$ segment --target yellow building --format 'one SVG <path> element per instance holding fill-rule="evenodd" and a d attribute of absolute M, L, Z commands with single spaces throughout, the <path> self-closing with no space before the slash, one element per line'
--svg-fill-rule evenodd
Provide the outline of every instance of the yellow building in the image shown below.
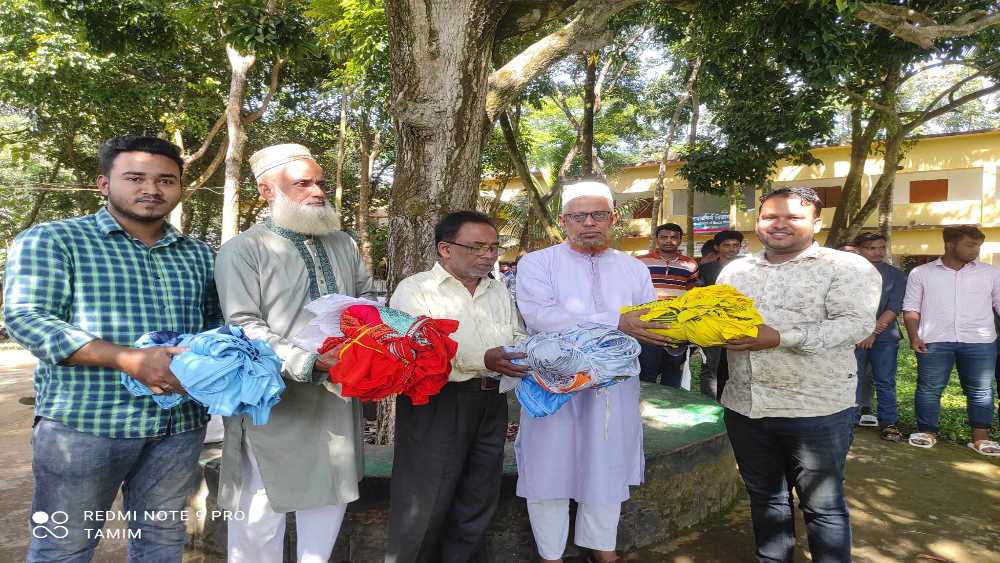
<path fill-rule="evenodd" d="M 965 133 L 925 136 L 917 139 L 902 161 L 894 182 L 892 214 L 892 253 L 897 257 L 910 256 L 920 259 L 943 253 L 941 226 L 963 224 L 979 225 L 986 235 L 980 259 L 1000 266 L 1000 133 L 1000 129 Z M 814 148 L 812 154 L 823 163 L 813 166 L 779 165 L 772 179 L 773 187 L 804 186 L 817 188 L 827 205 L 822 214 L 824 225 L 830 224 L 849 165 L 850 145 Z M 744 193 L 742 205 L 703 193 L 695 193 L 695 218 L 699 219 L 714 214 L 745 234 L 751 250 L 759 250 L 759 242 L 753 232 L 756 216 L 756 202 L 762 192 L 758 189 L 754 194 Z M 608 178 L 618 201 L 640 198 L 651 200 L 659 163 L 649 162 L 628 167 Z M 661 214 L 667 221 L 685 225 L 688 193 L 686 182 L 675 173 L 682 163 L 673 161 L 668 168 Z M 649 246 L 651 208 L 647 208 L 628 224 L 628 236 L 618 241 L 617 247 L 630 252 L 645 251 Z M 879 177 L 883 166 L 883 160 L 873 153 L 865 165 L 862 188 L 865 199 Z M 504 194 L 504 200 L 513 197 L 522 187 L 514 180 Z M 711 238 L 711 232 L 695 233 L 696 243 Z M 874 213 L 865 227 L 876 228 L 877 217 Z M 822 243 L 826 235 L 825 227 L 819 238 Z"/>

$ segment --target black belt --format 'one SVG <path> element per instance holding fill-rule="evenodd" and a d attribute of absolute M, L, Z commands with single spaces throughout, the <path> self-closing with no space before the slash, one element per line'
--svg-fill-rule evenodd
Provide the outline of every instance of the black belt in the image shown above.
<path fill-rule="evenodd" d="M 496 379 L 485 377 L 475 377 L 466 381 L 458 382 L 449 382 L 447 385 L 453 388 L 464 391 L 497 391 L 499 386 L 499 381 Z"/>

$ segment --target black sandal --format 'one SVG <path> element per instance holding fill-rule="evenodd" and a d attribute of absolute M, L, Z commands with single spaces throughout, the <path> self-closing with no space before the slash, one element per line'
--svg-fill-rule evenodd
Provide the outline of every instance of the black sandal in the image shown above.
<path fill-rule="evenodd" d="M 890 425 L 881 429 L 880 435 L 881 439 L 897 443 L 902 441 L 903 437 L 900 431 L 896 427 L 895 425 Z"/>

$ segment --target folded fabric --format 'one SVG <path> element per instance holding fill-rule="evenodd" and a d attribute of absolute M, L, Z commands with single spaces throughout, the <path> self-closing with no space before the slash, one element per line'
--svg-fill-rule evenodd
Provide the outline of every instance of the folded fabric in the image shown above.
<path fill-rule="evenodd" d="M 665 323 L 671 326 L 664 329 L 651 329 L 656 333 L 684 342 L 689 342 L 703 347 L 720 346 L 729 340 L 740 338 L 755 338 L 758 333 L 758 326 L 764 323 L 752 300 L 729 285 L 712 285 L 704 287 L 696 287 L 673 299 L 653 302 L 621 309 L 622 313 L 638 310 L 648 310 L 640 318 L 644 321 Z"/>
<path fill-rule="evenodd" d="M 640 370 L 638 358 L 641 348 L 636 340 L 616 329 L 595 323 L 580 323 L 572 328 L 561 332 L 538 333 L 512 347 L 505 347 L 505 351 L 523 353 L 528 357 L 512 362 L 530 367 L 531 371 L 515 387 L 516 395 L 523 408 L 530 416 L 537 417 L 546 416 L 555 412 L 578 392 L 590 388 L 603 388 L 628 378 L 637 376 Z"/>
<path fill-rule="evenodd" d="M 150 396 L 161 408 L 170 409 L 189 399 L 208 407 L 208 413 L 226 416 L 248 413 L 254 425 L 266 424 L 271 410 L 278 402 L 285 387 L 280 374 L 281 362 L 266 342 L 248 339 L 241 328 L 229 325 L 195 335 L 164 331 L 146 333 L 134 343 L 137 348 L 180 346 L 189 350 L 172 358 L 170 369 L 187 391 L 187 396 L 175 393 L 156 395 L 145 385 L 126 374 L 122 374 L 122 383 L 135 397 Z"/>
<path fill-rule="evenodd" d="M 397 394 L 406 394 L 414 405 L 425 404 L 447 384 L 452 361 L 457 351 L 457 343 L 447 336 L 458 329 L 458 321 L 414 316 L 380 305 L 354 304 L 342 309 L 339 331 L 343 336 L 328 336 L 318 350 L 321 355 L 337 348 L 339 360 L 329 371 L 330 382 L 341 385 L 341 395 L 368 401 L 378 400 Z"/>
<path fill-rule="evenodd" d="M 328 337 L 344 337 L 341 327 L 341 316 L 344 310 L 353 305 L 364 305 L 379 306 L 377 302 L 362 298 L 357 298 L 335 293 L 326 295 L 312 301 L 306 305 L 305 310 L 315 315 L 300 332 L 292 337 L 292 342 L 304 350 L 316 350 L 320 348 Z"/>

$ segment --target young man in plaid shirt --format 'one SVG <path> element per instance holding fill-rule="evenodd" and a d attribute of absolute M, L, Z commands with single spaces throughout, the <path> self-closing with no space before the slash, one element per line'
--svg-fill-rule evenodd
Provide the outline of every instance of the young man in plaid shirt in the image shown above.
<path fill-rule="evenodd" d="M 164 220 L 181 199 L 183 162 L 176 145 L 151 137 L 116 137 L 105 142 L 100 150 L 101 170 L 97 183 L 108 204 L 95 214 L 38 225 L 18 235 L 9 253 L 4 312 L 10 335 L 40 359 L 33 382 L 37 396 L 32 444 L 34 489 L 27 561 L 90 561 L 104 520 L 96 515 L 108 510 L 121 488 L 130 531 L 129 561 L 153 562 L 181 561 L 185 539 L 185 524 L 180 515 L 196 483 L 198 458 L 208 416 L 204 408 L 190 400 L 165 411 L 149 397 L 135 398 L 121 384 L 122 371 L 145 384 L 156 394 L 184 391 L 169 367 L 172 356 L 182 351 L 178 348 L 135 349 L 130 346 L 141 334 L 158 329 L 192 333 L 216 326 L 220 317 L 213 276 L 213 253 L 206 244 L 183 236 Z"/>

